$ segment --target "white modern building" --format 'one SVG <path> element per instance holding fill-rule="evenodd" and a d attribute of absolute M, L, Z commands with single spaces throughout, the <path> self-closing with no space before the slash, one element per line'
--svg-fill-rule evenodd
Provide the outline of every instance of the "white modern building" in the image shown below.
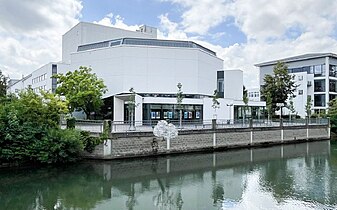
<path fill-rule="evenodd" d="M 302 117 L 306 117 L 305 107 L 308 97 L 310 97 L 312 104 L 312 108 L 315 113 L 325 112 L 328 107 L 328 102 L 337 96 L 337 55 L 332 53 L 314 53 L 312 54 L 308 54 L 297 56 L 261 63 L 256 65 L 260 70 L 260 85 L 263 85 L 263 79 L 266 74 L 272 74 L 274 67 L 278 61 L 284 62 L 288 67 L 288 71 L 290 74 L 295 75 L 294 79 L 298 87 L 295 93 L 296 96 L 293 100 L 295 108 L 299 115 Z"/>
<path fill-rule="evenodd" d="M 248 97 L 249 101 L 260 101 L 260 88 L 252 88 L 247 90 L 248 94 Z"/>
<path fill-rule="evenodd" d="M 49 77 L 55 73 L 63 73 L 77 69 L 81 66 L 91 67 L 98 77 L 103 79 L 109 91 L 104 95 L 105 105 L 102 110 L 103 117 L 118 121 L 125 121 L 130 120 L 128 105 L 130 94 L 129 90 L 132 86 L 136 92 L 136 108 L 134 117 L 137 122 L 153 122 L 163 119 L 178 120 L 178 111 L 176 103 L 177 84 L 181 83 L 184 97 L 183 102 L 183 121 L 201 122 L 212 119 L 215 115 L 219 119 L 232 119 L 242 116 L 235 113 L 236 109 L 243 106 L 242 98 L 243 76 L 241 70 L 223 70 L 223 60 L 218 57 L 215 52 L 192 41 L 165 40 L 157 39 L 156 28 L 145 26 L 136 31 L 130 31 L 88 23 L 81 22 L 64 34 L 62 44 L 62 62 L 48 64 L 35 71 L 30 75 L 10 86 L 9 91 L 14 91 L 26 88 L 30 85 L 33 88 L 55 91 L 56 81 Z M 261 119 L 265 102 L 249 102 L 248 106 L 253 106 L 258 112 L 253 117 Z M 221 95 L 219 108 L 215 110 L 212 107 L 212 95 L 215 89 L 218 89 Z"/>

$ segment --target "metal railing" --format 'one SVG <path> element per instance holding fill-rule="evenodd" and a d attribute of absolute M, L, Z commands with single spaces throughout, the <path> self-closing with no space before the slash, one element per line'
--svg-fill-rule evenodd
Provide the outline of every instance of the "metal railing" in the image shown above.
<path fill-rule="evenodd" d="M 216 129 L 237 128 L 245 128 L 254 127 L 252 128 L 260 127 L 258 128 L 267 127 L 280 127 L 281 123 L 279 119 L 268 120 L 266 119 L 261 120 L 253 119 L 254 120 L 248 119 L 234 119 L 216 119 Z M 111 121 L 111 133 L 134 132 L 151 132 L 158 122 L 158 120 L 147 120 L 143 121 Z M 179 130 L 192 130 L 213 129 L 213 119 L 207 120 L 183 120 L 181 126 L 179 120 L 172 120 L 167 122 L 174 124 Z M 282 124 L 284 127 L 295 126 L 299 126 L 312 125 L 328 125 L 329 121 L 327 118 L 313 118 L 309 119 L 283 119 Z M 102 133 L 104 129 L 104 120 L 76 120 L 75 128 L 78 129 L 91 132 Z M 61 127 L 65 128 L 65 124 L 62 124 Z"/>

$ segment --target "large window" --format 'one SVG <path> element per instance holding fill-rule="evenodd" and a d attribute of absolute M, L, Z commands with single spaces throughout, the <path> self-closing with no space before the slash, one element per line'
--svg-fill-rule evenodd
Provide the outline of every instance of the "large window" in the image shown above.
<path fill-rule="evenodd" d="M 337 92 L 337 81 L 335 80 L 329 80 L 329 91 L 332 92 Z"/>
<path fill-rule="evenodd" d="M 325 94 L 315 94 L 314 97 L 314 106 L 317 107 L 324 107 L 326 103 L 325 100 Z"/>
<path fill-rule="evenodd" d="M 156 124 L 159 120 L 168 120 L 174 122 L 178 122 L 179 120 L 179 110 L 176 105 L 172 104 L 143 104 L 143 119 L 144 123 Z M 182 118 L 185 123 L 189 122 L 193 123 L 198 122 L 202 122 L 203 116 L 202 109 L 203 111 L 203 106 L 201 105 L 182 105 Z"/>
<path fill-rule="evenodd" d="M 336 77 L 337 77 L 337 69 L 336 65 L 330 65 L 329 68 L 329 76 Z"/>
<path fill-rule="evenodd" d="M 217 88 L 218 92 L 223 93 L 224 91 L 224 79 L 223 78 L 219 78 L 217 82 Z"/>
<path fill-rule="evenodd" d="M 325 64 L 321 65 L 315 65 L 314 68 L 314 76 L 316 77 L 325 76 Z"/>
<path fill-rule="evenodd" d="M 314 92 L 325 92 L 325 80 L 323 79 L 319 80 L 315 80 L 314 83 Z"/>

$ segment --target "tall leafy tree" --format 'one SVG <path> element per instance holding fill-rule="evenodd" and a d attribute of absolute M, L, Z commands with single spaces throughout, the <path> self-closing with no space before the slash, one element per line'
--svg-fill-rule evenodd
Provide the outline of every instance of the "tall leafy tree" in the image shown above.
<path fill-rule="evenodd" d="M 243 120 L 245 120 L 246 115 L 246 111 L 248 107 L 248 103 L 249 99 L 248 96 L 248 92 L 246 88 L 245 87 L 244 85 L 243 88 L 243 101 L 245 105 L 244 104 L 243 111 L 244 111 L 243 116 Z"/>
<path fill-rule="evenodd" d="M 337 133 L 337 98 L 334 99 L 329 102 L 329 106 L 328 115 L 330 117 L 331 129 L 332 132 Z"/>
<path fill-rule="evenodd" d="M 80 66 L 78 70 L 71 72 L 70 71 L 65 74 L 57 74 L 52 77 L 57 78 L 57 84 L 59 84 L 56 90 L 57 94 L 65 96 L 69 104 L 69 109 L 71 112 L 75 110 L 78 111 L 83 110 L 88 117 L 90 117 L 91 112 L 97 112 L 103 104 L 101 97 L 107 90 L 102 79 L 100 79 L 93 73 L 91 68 Z"/>
<path fill-rule="evenodd" d="M 287 107 L 289 110 L 289 119 L 291 122 L 292 117 L 291 119 L 292 114 L 295 114 L 296 112 L 295 105 L 294 107 L 293 97 L 290 97 L 288 102 Z"/>
<path fill-rule="evenodd" d="M 4 97 L 6 96 L 7 86 L 7 77 L 6 77 L 3 75 L 1 69 L 0 72 L 0 98 Z"/>
<path fill-rule="evenodd" d="M 132 86 L 129 90 L 130 94 L 128 102 L 128 107 L 129 117 L 130 125 L 131 127 L 129 128 L 134 128 L 134 117 L 135 119 L 134 113 L 135 115 L 135 110 L 138 106 L 139 104 L 136 103 L 136 93 L 133 87 Z"/>
<path fill-rule="evenodd" d="M 215 90 L 214 91 L 212 98 L 212 107 L 214 110 L 214 116 L 216 119 L 216 109 L 220 108 L 220 103 L 218 99 L 219 99 L 218 92 L 219 91 Z"/>
<path fill-rule="evenodd" d="M 306 103 L 305 108 L 306 114 L 309 119 L 311 115 L 312 102 L 310 94 L 309 96 L 308 94 Z"/>
<path fill-rule="evenodd" d="M 181 129 L 182 125 L 182 110 L 183 108 L 182 103 L 184 98 L 182 89 L 182 85 L 183 84 L 179 83 L 177 85 L 178 91 L 177 89 L 176 99 L 177 103 L 177 107 L 179 111 L 179 126 Z"/>
<path fill-rule="evenodd" d="M 288 74 L 288 67 L 282 62 L 278 62 L 275 66 L 273 70 L 273 75 L 265 75 L 264 80 L 264 85 L 262 85 L 261 93 L 263 98 L 266 100 L 268 95 L 270 96 L 271 100 L 271 108 L 272 114 L 275 110 L 279 110 L 279 107 L 276 106 L 277 103 L 285 103 L 289 97 L 295 97 L 294 93 L 297 87 L 294 80 L 294 75 L 292 75 Z"/>

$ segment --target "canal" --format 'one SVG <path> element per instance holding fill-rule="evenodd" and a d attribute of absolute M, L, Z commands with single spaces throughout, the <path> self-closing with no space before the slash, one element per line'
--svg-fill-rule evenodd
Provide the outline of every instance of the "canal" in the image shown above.
<path fill-rule="evenodd" d="M 159 209 L 189 209 L 193 210 L 228 209 L 337 209 L 337 145 L 333 140 L 307 143 L 241 150 L 235 150 L 211 153 L 195 153 L 165 157 L 141 158 L 125 160 L 103 161 L 87 161 L 63 167 L 36 169 L 0 169 L 0 209 L 6 210 L 45 209 L 140 209 L 144 210 Z"/>

